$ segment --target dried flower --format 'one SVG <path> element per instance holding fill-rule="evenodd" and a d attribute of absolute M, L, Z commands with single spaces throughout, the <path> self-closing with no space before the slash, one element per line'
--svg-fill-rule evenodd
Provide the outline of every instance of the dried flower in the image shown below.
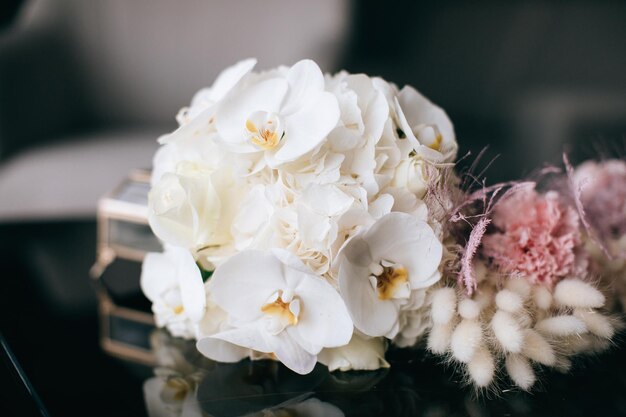
<path fill-rule="evenodd" d="M 581 241 L 579 218 L 575 210 L 561 202 L 558 193 L 552 191 L 542 195 L 531 187 L 524 187 L 508 198 L 500 202 L 494 212 L 493 220 L 498 232 L 484 236 L 482 254 L 491 260 L 503 273 L 524 276 L 533 283 L 540 282 L 551 285 L 566 277 L 577 276 L 586 270 L 585 257 L 578 252 Z"/>

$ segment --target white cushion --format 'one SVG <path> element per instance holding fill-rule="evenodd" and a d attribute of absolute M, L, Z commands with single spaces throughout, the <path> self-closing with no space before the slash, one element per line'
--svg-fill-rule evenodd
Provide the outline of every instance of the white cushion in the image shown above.
<path fill-rule="evenodd" d="M 156 131 L 123 131 L 107 132 L 72 138 L 65 142 L 30 149 L 0 164 L 0 222 L 8 222 L 28 220 L 37 220 L 91 218 L 95 216 L 99 198 L 112 189 L 134 168 L 151 168 L 152 157 L 158 146 L 156 138 L 167 130 Z"/>

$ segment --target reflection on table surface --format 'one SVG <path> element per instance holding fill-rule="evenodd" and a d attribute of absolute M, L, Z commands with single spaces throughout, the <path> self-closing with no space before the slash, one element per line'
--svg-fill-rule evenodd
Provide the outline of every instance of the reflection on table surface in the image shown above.
<path fill-rule="evenodd" d="M 544 385 L 534 394 L 509 390 L 497 395 L 492 392 L 477 393 L 463 384 L 463 377 L 426 357 L 423 351 L 398 351 L 391 354 L 392 368 L 375 371 L 329 373 L 326 367 L 318 364 L 312 373 L 303 376 L 294 373 L 279 363 L 270 360 L 252 361 L 248 360 L 232 364 L 216 363 L 201 356 L 196 350 L 193 342 L 173 338 L 159 330 L 152 335 L 152 344 L 157 356 L 158 366 L 154 368 L 154 377 L 145 381 L 143 387 L 147 412 L 150 417 L 243 416 L 277 417 L 290 416 L 429 416 L 547 416 L 626 415 L 626 401 L 624 393 L 626 374 L 619 371 L 624 369 L 622 355 L 613 354 L 599 360 L 572 375 L 547 374 Z"/>

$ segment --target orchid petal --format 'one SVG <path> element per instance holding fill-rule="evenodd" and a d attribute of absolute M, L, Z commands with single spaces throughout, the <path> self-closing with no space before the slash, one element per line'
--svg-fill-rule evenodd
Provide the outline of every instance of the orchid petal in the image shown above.
<path fill-rule="evenodd" d="M 168 288 L 175 286 L 176 268 L 174 264 L 162 253 L 148 253 L 144 258 L 140 281 L 141 288 L 143 292 L 150 301 L 155 302 Z"/>
<path fill-rule="evenodd" d="M 220 100 L 246 75 L 253 69 L 257 62 L 257 60 L 253 58 L 249 58 L 241 61 L 230 67 L 224 70 L 218 75 L 209 92 L 209 97 L 212 101 L 216 102 Z"/>
<path fill-rule="evenodd" d="M 350 340 L 353 330 L 353 326 L 347 309 L 342 298 L 330 284 L 321 278 L 302 280 L 294 290 L 302 300 L 302 311 L 299 322 L 294 331 L 298 333 L 302 339 L 320 347 L 335 347 L 347 344 Z M 332 328 L 328 326 L 332 322 Z"/>
<path fill-rule="evenodd" d="M 297 373 L 302 375 L 310 373 L 315 366 L 317 359 L 316 355 L 314 355 L 308 352 L 302 347 L 287 333 L 284 332 L 274 338 L 274 353 L 279 360 L 287 367 Z"/>
<path fill-rule="evenodd" d="M 214 361 L 231 363 L 240 361 L 249 355 L 250 351 L 248 348 L 241 347 L 232 343 L 219 339 L 211 337 L 203 337 L 196 342 L 196 347 L 200 353 Z"/>
<path fill-rule="evenodd" d="M 304 154 L 312 150 L 324 141 L 326 137 L 330 132 L 336 126 L 339 119 L 339 109 L 336 98 L 331 93 L 323 92 L 318 95 L 315 100 L 310 101 L 296 112 L 288 117 L 285 121 L 285 131 L 284 144 L 275 155 L 276 161 L 281 162 L 291 161 Z"/>
<path fill-rule="evenodd" d="M 383 217 L 365 233 L 364 238 L 367 242 L 373 259 L 386 259 L 401 264 L 408 269 L 412 289 L 424 288 L 439 266 L 443 253 L 443 249 L 441 244 L 430 227 L 427 223 L 405 213 L 393 212 Z"/>
<path fill-rule="evenodd" d="M 343 261 L 341 264 L 339 272 L 339 285 L 342 296 L 349 311 L 356 328 L 367 335 L 375 337 L 387 335 L 394 327 L 398 319 L 398 307 L 395 302 L 388 300 L 379 300 L 368 279 L 370 273 L 367 267 L 358 266 L 350 262 Z"/>
<path fill-rule="evenodd" d="M 422 124 L 435 125 L 439 131 L 442 137 L 442 141 L 438 154 L 443 154 L 445 159 L 448 160 L 456 155 L 457 147 L 453 125 L 444 110 L 434 104 L 416 90 L 409 86 L 405 86 L 398 95 L 398 102 L 401 107 L 407 111 L 404 115 L 412 135 L 412 128 Z M 431 144 L 428 143 L 422 143 L 418 140 L 417 142 L 427 147 Z M 431 154 L 427 150 L 425 154 Z M 409 133 L 405 130 L 408 137 Z M 403 124 L 403 130 L 406 129 Z"/>
<path fill-rule="evenodd" d="M 277 78 L 273 78 L 254 84 L 243 90 L 234 92 L 224 99 L 219 106 L 216 112 L 216 126 L 222 140 L 229 145 L 234 145 L 239 147 L 243 150 L 249 152 L 258 150 L 255 146 L 247 142 L 247 138 L 244 134 L 246 120 L 253 113 L 259 111 L 264 111 L 270 113 L 277 113 L 288 89 L 288 85 L 286 80 Z"/>
<path fill-rule="evenodd" d="M 324 91 L 324 77 L 320 69 L 316 63 L 309 59 L 305 59 L 298 62 L 291 67 L 288 72 L 286 77 L 289 84 L 289 91 L 280 114 L 288 115 L 295 112 L 304 104 L 314 99 L 316 95 Z"/>
<path fill-rule="evenodd" d="M 201 273 L 192 256 L 188 250 L 180 248 L 171 248 L 169 250 L 174 252 L 180 261 L 177 265 L 176 275 L 179 281 L 181 295 L 183 306 L 188 317 L 193 321 L 198 321 L 202 319 L 206 306 L 206 297 L 203 279 Z"/>
<path fill-rule="evenodd" d="M 254 250 L 247 250 L 232 256 L 222 264 L 217 267 L 209 283 L 209 288 L 217 304 L 235 318 L 245 321 L 250 321 L 262 316 L 261 308 L 272 294 L 286 285 L 283 276 L 283 264 L 274 256 L 270 253 Z"/>
<path fill-rule="evenodd" d="M 277 338 L 264 332 L 254 322 L 243 327 L 226 330 L 207 337 L 209 338 L 218 339 L 242 347 L 265 353 L 272 353 L 278 343 L 273 339 Z M 202 346 L 208 348 L 207 351 L 209 357 L 214 354 L 217 355 L 218 351 L 211 350 L 211 348 L 216 346 L 208 342 L 203 342 Z"/>

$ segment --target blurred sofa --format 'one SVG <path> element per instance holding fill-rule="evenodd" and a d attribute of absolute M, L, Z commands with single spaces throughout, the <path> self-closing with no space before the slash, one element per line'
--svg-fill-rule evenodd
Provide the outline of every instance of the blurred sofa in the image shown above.
<path fill-rule="evenodd" d="M 175 128 L 174 116 L 179 108 L 187 104 L 196 90 L 211 83 L 221 69 L 249 56 L 258 57 L 260 69 L 294 62 L 304 57 L 312 57 L 326 70 L 335 70 L 348 27 L 348 5 L 346 1 L 327 0 L 295 3 L 283 0 L 255 1 L 225 1 L 110 0 L 105 2 L 86 2 L 78 0 L 35 0 L 24 3 L 16 22 L 0 34 L 0 206 L 0 222 L 59 219 L 93 218 L 98 197 L 114 186 L 131 168 L 149 167 L 158 136 Z"/>
<path fill-rule="evenodd" d="M 33 0 L 24 2 L 14 22 L 0 32 L 0 249 L 4 266 L 23 265 L 27 270 L 16 275 L 28 275 L 52 311 L 72 313 L 93 312 L 95 300 L 87 279 L 87 272 L 95 256 L 95 218 L 98 198 L 110 190 L 133 168 L 150 168 L 158 136 L 175 128 L 175 115 L 179 108 L 188 104 L 195 91 L 211 84 L 220 70 L 246 57 L 258 57 L 260 69 L 291 63 L 306 57 L 314 58 L 324 70 L 335 71 L 343 51 L 349 27 L 350 6 L 346 0 L 322 0 L 314 2 L 294 2 L 286 0 L 201 1 L 137 0 L 112 0 L 93 2 L 78 0 Z"/>

